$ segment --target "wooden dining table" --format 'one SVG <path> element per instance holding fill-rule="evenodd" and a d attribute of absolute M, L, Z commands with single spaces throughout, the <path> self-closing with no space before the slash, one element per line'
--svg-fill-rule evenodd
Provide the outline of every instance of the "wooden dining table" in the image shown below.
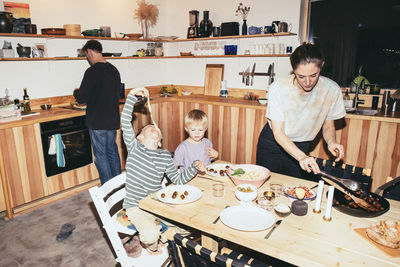
<path fill-rule="evenodd" d="M 297 216 L 291 213 L 288 217 L 281 218 L 272 211 L 277 220 L 282 218 L 282 223 L 277 227 L 268 239 L 264 238 L 270 229 L 252 232 L 236 230 L 227 226 L 220 220 L 214 225 L 213 222 L 227 205 L 233 206 L 242 204 L 234 195 L 235 185 L 229 177 L 215 177 L 208 175 L 198 175 L 187 184 L 197 187 L 203 191 L 202 197 L 196 201 L 182 205 L 172 205 L 163 203 L 157 200 L 156 194 L 150 195 L 139 202 L 139 207 L 158 216 L 168 219 L 201 231 L 202 235 L 202 245 L 214 251 L 218 251 L 218 244 L 217 239 L 224 239 L 250 249 L 298 266 L 400 266 L 400 257 L 393 257 L 386 254 L 354 230 L 367 227 L 382 220 L 400 220 L 400 201 L 389 200 L 390 210 L 380 216 L 371 218 L 363 218 L 347 215 L 333 208 L 331 214 L 331 221 L 323 220 L 326 208 L 328 186 L 325 183 L 321 207 L 321 213 L 314 213 L 315 200 L 308 203 L 308 213 L 304 216 Z M 318 183 L 275 173 L 271 173 L 270 177 L 258 190 L 259 196 L 268 189 L 270 183 L 280 183 L 284 186 L 305 186 L 312 187 Z M 212 186 L 216 183 L 224 184 L 225 192 L 223 197 L 213 197 Z M 284 196 L 280 196 L 278 201 L 290 201 Z"/>

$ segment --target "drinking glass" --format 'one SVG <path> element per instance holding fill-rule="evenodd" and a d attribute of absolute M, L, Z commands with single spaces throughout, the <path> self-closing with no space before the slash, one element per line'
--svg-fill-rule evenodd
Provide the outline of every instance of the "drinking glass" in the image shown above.
<path fill-rule="evenodd" d="M 257 203 L 258 207 L 271 211 L 273 209 L 274 203 L 274 198 L 268 198 L 264 196 L 259 196 L 257 200 Z"/>
<path fill-rule="evenodd" d="M 278 197 L 282 195 L 282 184 L 276 183 L 271 183 L 270 186 L 271 191 L 274 192 L 276 198 L 277 197 Z"/>
<path fill-rule="evenodd" d="M 223 197 L 224 195 L 224 184 L 218 183 L 216 183 L 212 185 L 213 195 L 215 197 Z"/>

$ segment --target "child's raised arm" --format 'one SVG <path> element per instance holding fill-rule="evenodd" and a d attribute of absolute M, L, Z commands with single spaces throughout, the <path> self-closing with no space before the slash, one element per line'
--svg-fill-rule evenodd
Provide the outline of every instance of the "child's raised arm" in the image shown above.
<path fill-rule="evenodd" d="M 132 114 L 134 107 L 134 105 L 137 101 L 136 95 L 148 96 L 148 92 L 147 89 L 143 88 L 135 88 L 137 89 L 132 89 L 129 93 L 121 115 L 121 128 L 123 132 L 123 138 L 129 152 L 132 149 L 136 141 L 137 141 L 135 135 L 132 125 Z"/>

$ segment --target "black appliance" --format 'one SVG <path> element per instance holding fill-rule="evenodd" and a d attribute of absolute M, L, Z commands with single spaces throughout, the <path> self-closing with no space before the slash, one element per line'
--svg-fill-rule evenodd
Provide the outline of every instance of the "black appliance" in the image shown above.
<path fill-rule="evenodd" d="M 189 19 L 190 27 L 188 28 L 187 37 L 188 38 L 197 38 L 199 35 L 199 11 L 195 10 L 191 10 L 190 12 L 189 10 Z"/>
<path fill-rule="evenodd" d="M 93 162 L 92 157 L 92 153 L 90 137 L 87 127 L 85 125 L 85 116 L 80 116 L 71 118 L 40 123 L 41 135 L 46 175 L 48 177 L 74 169 L 87 165 Z M 49 147 L 52 136 L 56 134 L 60 134 L 65 147 L 63 151 L 65 162 L 65 167 L 58 167 L 57 162 L 56 155 L 49 155 Z"/>
<path fill-rule="evenodd" d="M 239 23 L 237 22 L 226 22 L 221 24 L 221 36 L 234 36 L 239 35 Z"/>
<path fill-rule="evenodd" d="M 200 23 L 200 37 L 210 37 L 212 33 L 213 28 L 213 24 L 209 18 L 209 11 L 203 11 L 203 15 L 204 17 L 202 21 Z"/>

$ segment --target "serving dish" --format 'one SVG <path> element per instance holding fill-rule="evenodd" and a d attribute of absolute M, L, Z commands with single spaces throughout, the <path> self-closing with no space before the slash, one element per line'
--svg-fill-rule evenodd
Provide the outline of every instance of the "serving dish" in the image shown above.
<path fill-rule="evenodd" d="M 86 30 L 82 32 L 82 35 L 87 36 L 100 36 L 100 34 L 102 30 L 100 29 L 89 29 L 91 30 Z"/>
<path fill-rule="evenodd" d="M 103 57 L 109 57 L 113 56 L 113 53 L 109 53 L 105 52 L 104 54 L 104 52 L 102 53 Z"/>
<path fill-rule="evenodd" d="M 206 167 L 206 174 L 207 174 L 214 177 L 226 177 L 225 171 L 227 168 L 227 167 L 231 166 L 230 164 L 218 163 L 213 163 L 215 164 L 210 164 L 210 165 Z"/>
<path fill-rule="evenodd" d="M 180 56 L 192 56 L 194 55 L 190 52 L 180 52 Z"/>
<path fill-rule="evenodd" d="M 270 176 L 270 171 L 266 168 L 258 165 L 248 164 L 237 164 L 239 165 L 234 165 L 229 168 L 231 169 L 227 171 L 228 176 L 229 176 L 235 185 L 246 184 L 250 184 L 255 185 L 258 189 Z M 241 174 L 235 174 L 240 169 L 244 172 Z"/>
<path fill-rule="evenodd" d="M 312 200 L 316 198 L 316 193 L 315 191 L 308 188 L 309 187 L 301 186 L 292 186 L 288 187 L 285 187 L 283 190 L 284 194 L 292 201 L 300 199 L 292 192 L 294 192 L 296 188 L 301 188 L 305 190 L 306 192 L 306 194 L 303 200 L 306 201 Z"/>
<path fill-rule="evenodd" d="M 41 29 L 42 34 L 45 35 L 64 35 L 66 34 L 66 30 L 63 28 L 45 28 Z"/>
<path fill-rule="evenodd" d="M 143 34 L 139 33 L 128 33 L 130 34 L 125 34 L 126 37 L 130 39 L 137 39 L 143 36 Z"/>
<path fill-rule="evenodd" d="M 192 92 L 190 91 L 182 91 L 182 93 L 181 91 L 182 95 L 189 96 L 187 95 L 191 95 Z"/>
<path fill-rule="evenodd" d="M 333 207 L 338 210 L 346 214 L 357 217 L 376 217 L 382 215 L 390 209 L 390 203 L 384 198 L 374 193 L 370 192 L 362 192 L 360 197 L 372 197 L 381 205 L 383 209 L 374 212 L 364 209 L 360 207 L 354 207 L 350 205 L 351 201 L 346 198 L 344 193 L 338 190 L 335 190 L 333 202 Z"/>
<path fill-rule="evenodd" d="M 120 57 L 122 54 L 122 52 L 118 52 L 120 53 L 112 53 L 112 56 L 116 57 Z"/>

